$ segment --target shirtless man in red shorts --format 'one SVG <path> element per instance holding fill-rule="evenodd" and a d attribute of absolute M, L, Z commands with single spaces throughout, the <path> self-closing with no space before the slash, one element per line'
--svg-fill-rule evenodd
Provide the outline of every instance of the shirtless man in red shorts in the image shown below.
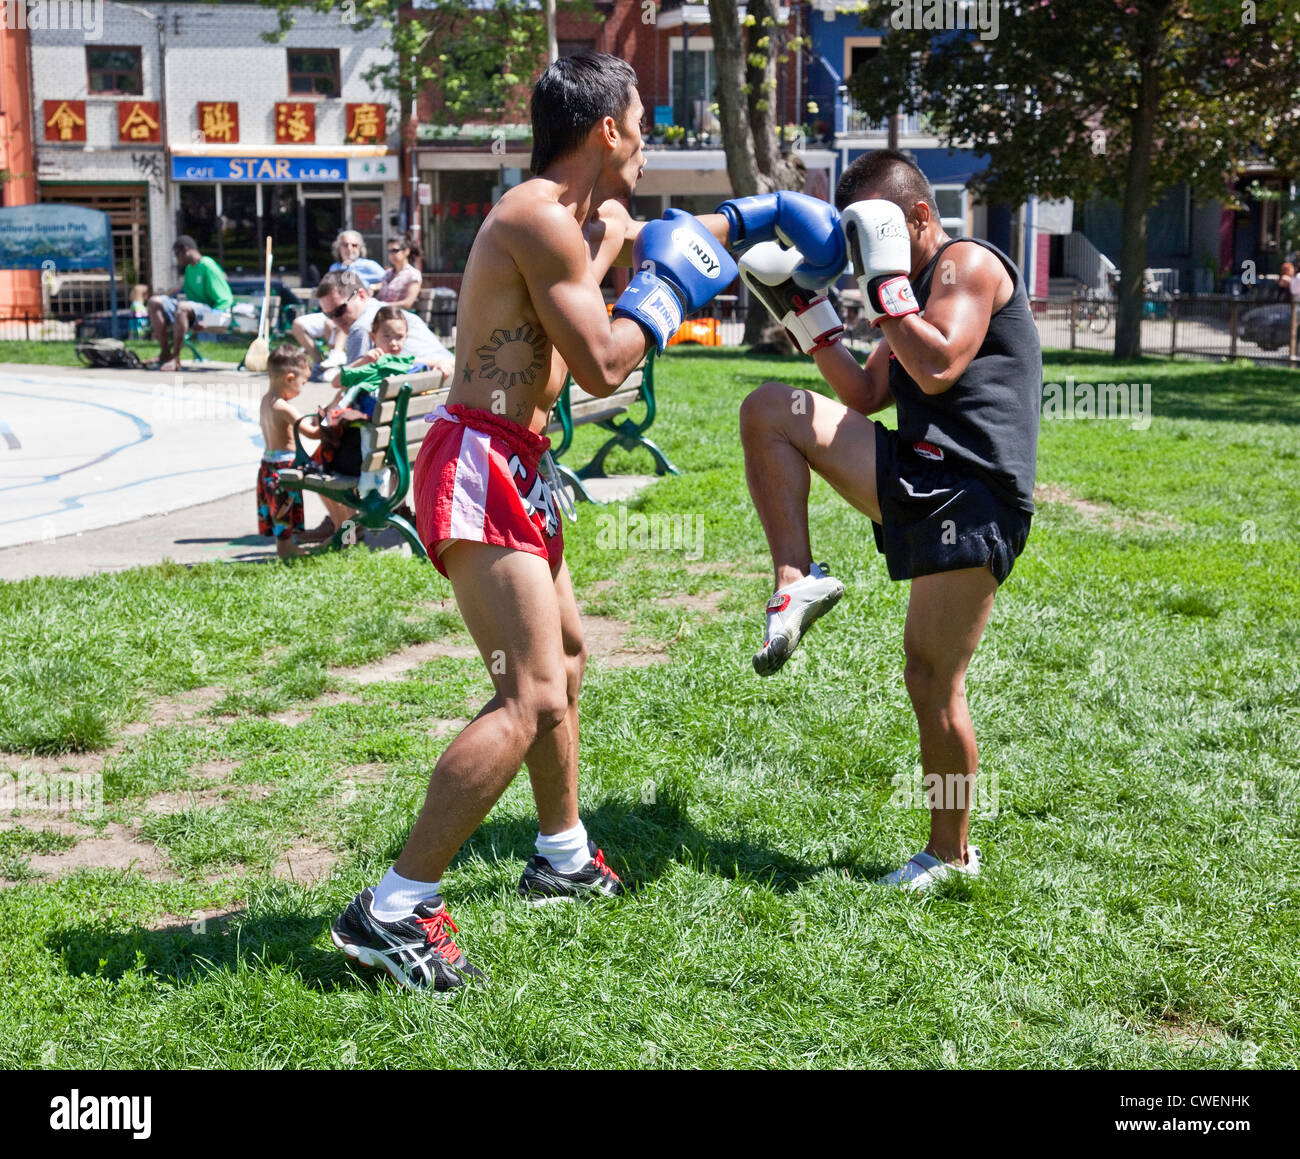
<path fill-rule="evenodd" d="M 649 224 L 632 222 L 625 206 L 642 171 L 642 107 L 631 67 L 614 57 L 591 53 L 563 59 L 546 70 L 533 92 L 534 177 L 506 193 L 482 225 L 469 255 L 459 306 L 455 380 L 415 463 L 414 486 L 418 531 L 438 569 L 451 580 L 460 611 L 491 675 L 496 694 L 445 751 L 433 771 L 426 800 L 399 858 L 378 886 L 358 894 L 332 927 L 333 942 L 359 964 L 385 968 L 398 984 L 419 989 L 451 990 L 482 974 L 450 938 L 455 929 L 441 894 L 441 880 L 452 859 L 525 764 L 539 812 L 537 852 L 524 870 L 518 893 L 532 905 L 624 891 L 580 820 L 577 796 L 578 694 L 585 658 L 580 619 L 564 557 L 559 513 L 540 464 L 549 412 L 569 369 L 580 386 L 598 397 L 614 392 L 655 342 L 661 351 L 685 315 L 727 288 L 737 269 L 721 243 L 729 234 L 725 217 L 694 218 L 675 210 Z M 598 283 L 615 262 L 639 269 L 609 318 Z"/>

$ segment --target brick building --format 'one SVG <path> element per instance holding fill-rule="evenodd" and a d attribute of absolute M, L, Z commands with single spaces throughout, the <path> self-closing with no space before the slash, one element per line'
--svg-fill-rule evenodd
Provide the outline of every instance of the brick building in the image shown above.
<path fill-rule="evenodd" d="M 662 126 L 678 124 L 695 136 L 696 148 L 648 146 L 646 167 L 631 208 L 637 218 L 656 218 L 671 205 L 697 213 L 708 212 L 732 193 L 713 106 L 717 79 L 707 5 L 668 0 L 595 0 L 593 16 L 579 16 L 561 5 L 557 13 L 557 40 L 561 56 L 589 50 L 609 53 L 629 62 L 638 74 L 638 87 L 648 118 Z M 532 139 L 526 113 L 527 88 L 547 62 L 540 55 L 512 109 L 485 116 L 482 122 L 444 127 L 431 124 L 437 94 L 426 94 L 420 105 L 416 160 L 427 203 L 419 207 L 426 243 L 426 270 L 448 275 L 435 279 L 455 285 L 478 227 L 500 192 L 526 178 Z M 803 62 L 797 53 L 779 69 L 777 107 L 781 124 L 802 124 L 806 118 L 801 90 Z M 836 156 L 828 149 L 805 148 L 809 193 L 829 195 Z M 783 6 L 777 15 L 784 27 L 795 29 L 802 18 L 802 5 Z"/>

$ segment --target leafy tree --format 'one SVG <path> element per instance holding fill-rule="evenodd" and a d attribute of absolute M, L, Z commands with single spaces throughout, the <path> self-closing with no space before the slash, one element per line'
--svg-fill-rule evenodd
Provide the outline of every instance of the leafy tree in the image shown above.
<path fill-rule="evenodd" d="M 279 39 L 293 26 L 295 11 L 305 8 L 337 15 L 341 29 L 369 29 L 378 24 L 390 30 L 392 58 L 368 70 L 365 80 L 396 95 L 402 124 L 406 125 L 420 95 L 427 91 L 437 96 L 429 113 L 434 124 L 456 124 L 484 117 L 484 111 L 527 119 L 527 83 L 546 60 L 547 41 L 544 11 L 537 4 L 505 0 L 427 0 L 417 7 L 407 0 L 261 0 L 279 14 L 279 29 L 267 39 Z"/>
<path fill-rule="evenodd" d="M 848 82 L 854 101 L 871 117 L 882 118 L 897 110 L 925 112 L 942 140 L 987 154 L 990 164 L 974 185 L 988 199 L 1016 205 L 1028 196 L 1116 199 L 1123 206 L 1122 272 L 1115 355 L 1125 359 L 1140 352 L 1141 284 L 1147 249 L 1146 212 L 1170 189 L 1185 182 L 1199 200 L 1230 200 L 1230 178 L 1243 161 L 1270 157 L 1285 171 L 1296 172 L 1300 154 L 1300 8 L 1288 0 L 1002 0 L 996 36 L 982 40 L 977 32 L 905 27 L 916 15 L 946 10 L 934 0 L 905 4 L 869 0 L 862 24 L 886 30 L 880 54 Z M 959 11 L 988 11 L 988 0 Z"/>
<path fill-rule="evenodd" d="M 798 38 L 788 36 L 777 20 L 772 0 L 748 0 L 746 20 L 740 21 L 737 0 L 708 0 L 717 74 L 717 104 L 729 179 L 735 196 L 749 196 L 778 189 L 802 189 L 805 171 L 796 155 L 783 155 L 778 144 L 775 102 L 777 63 L 801 47 Z M 748 312 L 744 339 L 748 344 L 758 340 L 766 324 L 765 312 L 756 307 Z"/>
<path fill-rule="evenodd" d="M 780 152 L 774 97 L 777 87 L 776 66 L 786 53 L 799 47 L 795 39 L 785 36 L 785 30 L 778 24 L 771 0 L 749 0 L 745 22 L 740 21 L 737 0 L 708 0 L 717 74 L 717 105 L 729 178 L 735 196 L 747 196 L 782 188 L 799 189 L 803 184 L 803 167 Z"/>

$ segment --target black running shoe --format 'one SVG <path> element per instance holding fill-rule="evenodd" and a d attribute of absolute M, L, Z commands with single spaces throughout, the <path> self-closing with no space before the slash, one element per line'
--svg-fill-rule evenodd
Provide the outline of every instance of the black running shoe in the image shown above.
<path fill-rule="evenodd" d="M 590 840 L 587 845 L 592 858 L 585 867 L 574 873 L 564 874 L 555 870 L 547 859 L 536 853 L 530 860 L 522 875 L 518 888 L 519 895 L 528 904 L 537 906 L 599 896 L 621 896 L 625 891 L 625 887 L 616 873 L 606 865 L 602 851 Z"/>
<path fill-rule="evenodd" d="M 360 965 L 385 969 L 399 985 L 412 989 L 448 991 L 485 976 L 452 941 L 451 934 L 458 931 L 441 896 L 420 903 L 409 917 L 392 922 L 379 921 L 372 912 L 374 889 L 368 888 L 352 900 L 332 928 L 331 935 L 335 946 Z"/>

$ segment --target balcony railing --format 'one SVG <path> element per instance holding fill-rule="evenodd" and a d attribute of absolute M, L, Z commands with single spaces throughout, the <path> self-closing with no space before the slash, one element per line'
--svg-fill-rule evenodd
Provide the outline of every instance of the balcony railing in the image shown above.
<path fill-rule="evenodd" d="M 846 102 L 841 103 L 839 120 L 840 124 L 839 132 L 846 135 L 884 137 L 888 135 L 888 121 L 872 121 L 868 116 Z M 899 129 L 899 137 L 926 136 L 931 134 L 928 115 L 923 113 L 905 114 L 900 118 Z"/>

